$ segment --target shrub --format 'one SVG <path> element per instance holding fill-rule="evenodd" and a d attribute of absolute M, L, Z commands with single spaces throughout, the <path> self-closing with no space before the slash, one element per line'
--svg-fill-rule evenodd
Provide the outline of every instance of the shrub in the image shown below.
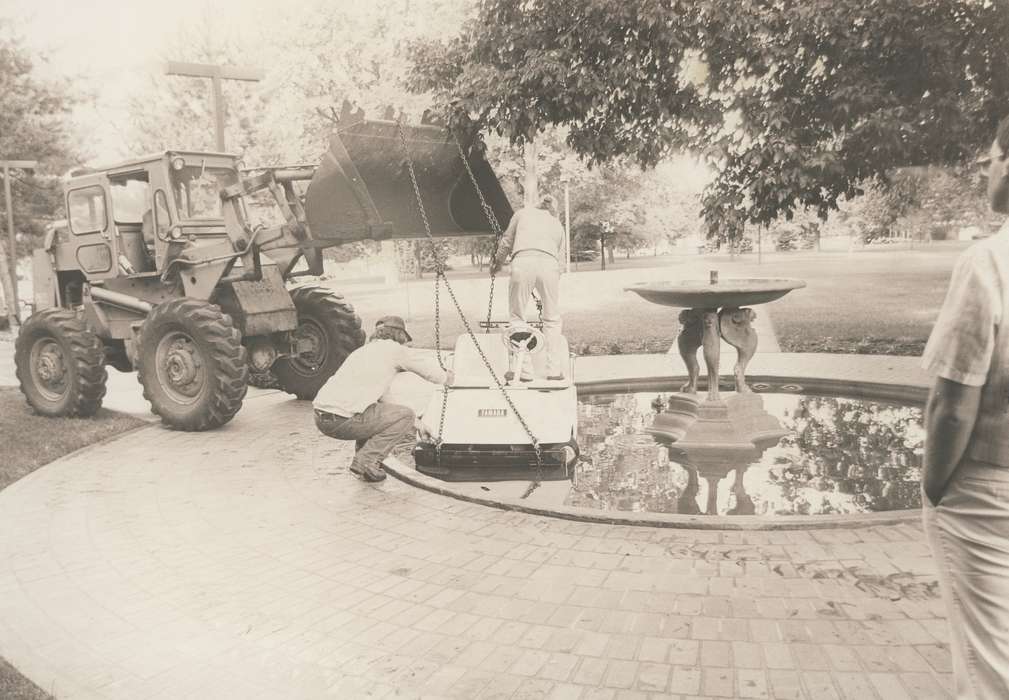
<path fill-rule="evenodd" d="M 810 226 L 789 226 L 781 229 L 778 235 L 775 245 L 775 249 L 779 251 L 804 250 L 814 248 L 818 227 Z"/>

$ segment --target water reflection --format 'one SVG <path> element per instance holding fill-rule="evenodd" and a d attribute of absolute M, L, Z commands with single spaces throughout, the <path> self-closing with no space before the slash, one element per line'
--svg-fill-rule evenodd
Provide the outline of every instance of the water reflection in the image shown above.
<path fill-rule="evenodd" d="M 854 513 L 920 507 L 919 482 L 923 437 L 919 408 L 843 398 L 781 394 L 727 394 L 719 404 L 697 403 L 688 397 L 644 392 L 581 397 L 579 409 L 579 441 L 583 457 L 577 467 L 567 504 L 609 510 L 702 514 L 784 516 L 794 514 Z"/>

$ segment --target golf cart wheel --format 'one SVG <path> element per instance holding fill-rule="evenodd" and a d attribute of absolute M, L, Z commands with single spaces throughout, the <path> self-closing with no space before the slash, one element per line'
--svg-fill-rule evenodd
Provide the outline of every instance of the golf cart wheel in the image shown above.
<path fill-rule="evenodd" d="M 241 407 L 247 388 L 248 370 L 245 348 L 231 318 L 216 305 L 194 299 L 177 299 L 157 305 L 141 326 L 137 370 L 144 396 L 163 423 L 173 428 L 186 431 L 201 431 L 221 426 L 231 420 Z"/>
<path fill-rule="evenodd" d="M 350 304 L 344 301 L 343 297 L 321 287 L 303 287 L 292 290 L 291 295 L 298 313 L 298 327 L 291 333 L 300 350 L 296 356 L 279 358 L 273 365 L 272 371 L 283 390 L 303 400 L 312 400 L 324 384 L 342 364 L 348 355 L 364 343 L 365 335 L 361 327 L 361 321 Z"/>
<path fill-rule="evenodd" d="M 31 316 L 21 328 L 15 344 L 15 367 L 21 390 L 29 404 L 38 414 L 55 417 L 85 417 L 93 415 L 100 407 L 106 391 L 107 373 L 104 366 L 103 343 L 74 312 L 61 309 L 46 309 Z"/>

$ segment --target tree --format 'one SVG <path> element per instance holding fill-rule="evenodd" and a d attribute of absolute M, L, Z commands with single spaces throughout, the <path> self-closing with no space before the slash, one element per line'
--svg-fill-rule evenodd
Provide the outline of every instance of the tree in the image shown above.
<path fill-rule="evenodd" d="M 130 126 L 126 133 L 124 157 L 173 149 L 216 151 L 212 88 L 210 79 L 161 74 L 151 75 L 145 89 L 131 95 L 128 106 Z M 239 154 L 251 165 L 266 165 L 280 162 L 271 133 L 260 127 L 269 99 L 262 86 L 256 83 L 224 80 L 222 84 L 225 106 L 225 130 L 228 150 Z M 215 28 L 209 16 L 203 15 L 198 21 L 183 25 L 170 42 L 161 59 L 216 65 L 244 65 L 255 64 L 251 50 L 223 37 Z"/>
<path fill-rule="evenodd" d="M 70 132 L 67 119 L 71 109 L 80 99 L 68 82 L 44 79 L 36 71 L 37 64 L 45 60 L 43 56 L 35 55 L 25 47 L 12 23 L 0 17 L 0 158 L 35 160 L 40 164 L 34 173 L 10 172 L 15 224 L 20 230 L 16 251 L 7 250 L 6 214 L 4 202 L 0 197 L 0 222 L 4 222 L 4 234 L 0 239 L 0 258 L 28 254 L 42 234 L 45 223 L 54 219 L 61 207 L 59 183 L 54 176 L 65 172 L 78 160 L 76 143 Z M 9 301 L 12 292 L 6 261 L 0 259 L 0 275 L 3 297 Z"/>
<path fill-rule="evenodd" d="M 463 247 L 470 257 L 471 265 L 482 271 L 486 263 L 489 262 L 494 246 L 494 240 L 493 236 L 476 236 L 466 239 L 463 244 Z"/>
<path fill-rule="evenodd" d="M 650 239 L 638 228 L 646 223 L 647 204 L 658 196 L 657 179 L 653 173 L 643 171 L 633 163 L 618 161 L 591 168 L 565 143 L 566 129 L 546 129 L 537 141 L 538 170 L 538 187 L 541 194 L 552 193 L 562 204 L 564 187 L 563 180 L 567 180 L 571 195 L 572 252 L 605 248 L 601 252 L 613 261 L 613 249 L 634 250 Z M 525 182 L 526 166 L 524 155 L 504 139 L 491 135 L 487 140 L 489 157 L 506 192 L 513 203 L 522 202 L 522 188 Z M 563 210 L 557 214 L 563 218 Z"/>
<path fill-rule="evenodd" d="M 741 235 L 746 223 L 764 225 L 808 207 L 824 219 L 842 197 L 854 198 L 861 182 L 884 175 L 894 166 L 963 160 L 989 140 L 1009 92 L 1009 4 L 984 0 L 805 0 L 674 0 L 634 3 L 607 3 L 590 0 L 486 0 L 458 38 L 417 46 L 411 87 L 435 92 L 457 121 L 475 120 L 520 145 L 551 125 L 568 125 L 567 143 L 592 163 L 627 156 L 649 167 L 676 149 L 692 147 L 702 152 L 717 174 L 702 200 L 709 235 L 729 239 Z"/>
<path fill-rule="evenodd" d="M 411 65 L 408 50 L 411 43 L 457 32 L 471 4 L 470 0 L 377 0 L 355 3 L 313 0 L 273 27 L 267 37 L 269 74 L 264 86 L 270 98 L 263 119 L 263 128 L 285 134 L 289 149 L 285 157 L 313 162 L 325 148 L 334 126 L 334 112 L 347 100 L 362 108 L 369 117 L 380 118 L 388 106 L 417 122 L 430 103 L 429 95 L 411 95 L 404 86 Z"/>

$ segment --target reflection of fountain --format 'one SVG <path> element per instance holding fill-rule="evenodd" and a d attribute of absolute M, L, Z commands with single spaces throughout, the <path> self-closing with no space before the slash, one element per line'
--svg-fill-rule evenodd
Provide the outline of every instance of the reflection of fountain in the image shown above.
<path fill-rule="evenodd" d="M 919 488 L 923 434 L 920 410 L 909 406 L 814 395 L 790 396 L 776 394 L 724 395 L 724 408 L 709 406 L 702 412 L 721 426 L 698 424 L 704 402 L 700 396 L 674 393 L 666 391 L 582 396 L 579 405 L 579 442 L 584 448 L 567 504 L 605 510 L 638 510 L 657 513 L 699 514 L 704 512 L 710 490 L 705 476 L 710 476 L 719 513 L 775 516 L 836 514 L 920 507 Z M 720 468 L 716 450 L 709 454 L 696 443 L 716 441 L 723 448 Z M 747 463 L 728 463 L 733 458 Z"/>
<path fill-rule="evenodd" d="M 742 476 L 749 465 L 757 461 L 763 453 L 788 433 L 774 417 L 764 409 L 762 397 L 752 393 L 737 393 L 724 400 L 699 402 L 693 395 L 675 394 L 669 398 L 667 411 L 657 414 L 648 432 L 661 442 L 670 444 L 671 457 L 691 472 L 688 488 L 681 498 L 683 503 L 697 495 L 698 476 L 703 477 L 708 484 L 705 514 L 716 514 L 718 483 L 735 469 L 735 477 L 732 489 L 736 499 L 736 513 L 754 512 L 754 505 L 744 489 Z"/>
<path fill-rule="evenodd" d="M 627 288 L 648 301 L 662 305 L 685 308 L 679 317 L 681 328 L 677 342 L 679 351 L 688 371 L 688 382 L 681 388 L 685 393 L 695 394 L 700 372 L 696 357 L 698 349 L 703 347 L 703 355 L 708 375 L 708 401 L 719 401 L 719 378 L 720 338 L 737 349 L 737 358 L 734 373 L 736 391 L 742 393 L 751 391 L 745 381 L 745 369 L 757 348 L 757 336 L 751 324 L 757 314 L 744 306 L 765 303 L 780 298 L 792 290 L 806 286 L 804 281 L 783 279 L 737 279 L 718 282 L 717 272 L 712 272 L 710 284 L 692 280 L 673 283 L 645 284 Z"/>

